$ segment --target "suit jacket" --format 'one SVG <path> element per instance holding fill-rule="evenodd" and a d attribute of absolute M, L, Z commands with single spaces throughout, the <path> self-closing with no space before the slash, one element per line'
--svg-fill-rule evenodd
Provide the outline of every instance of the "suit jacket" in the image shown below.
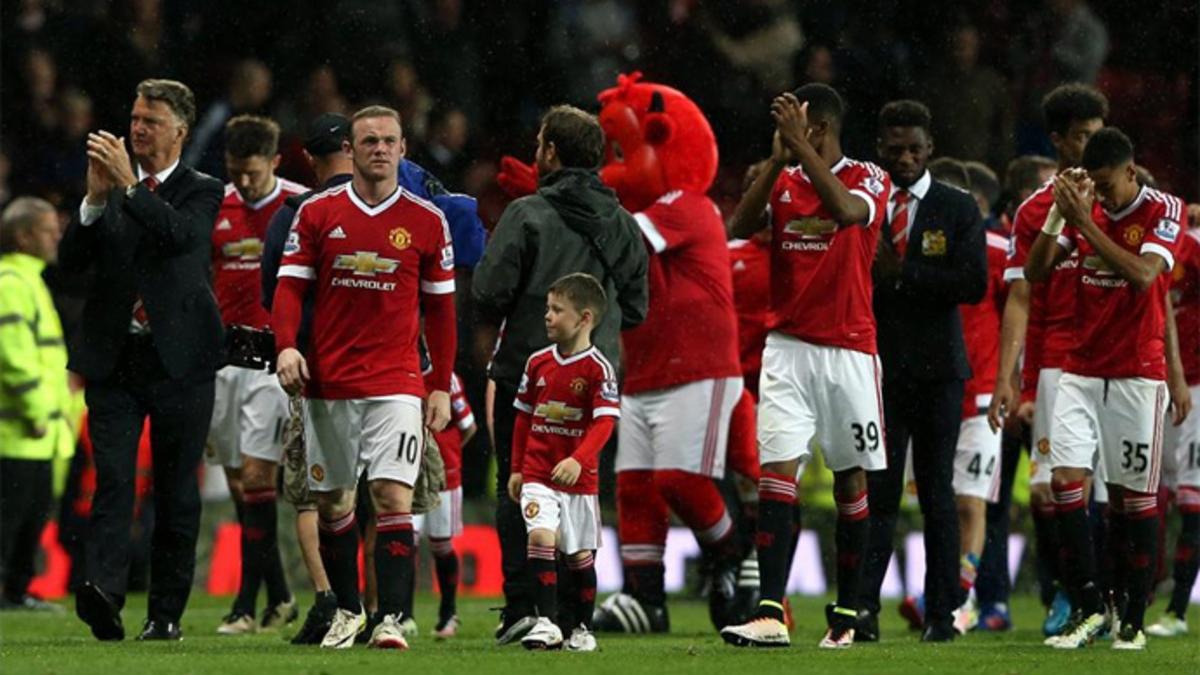
<path fill-rule="evenodd" d="M 153 193 L 140 184 L 129 198 L 121 188 L 110 192 L 104 214 L 89 226 L 83 226 L 76 213 L 59 246 L 59 261 L 66 271 L 83 272 L 91 268 L 93 281 L 84 306 L 81 347 L 70 356 L 69 368 L 89 379 L 103 380 L 112 374 L 128 334 L 134 303 L 140 293 L 147 314 L 153 341 L 168 375 L 174 379 L 215 371 L 223 362 L 223 327 L 211 283 L 211 232 L 224 193 L 220 181 L 181 164 Z"/>
<path fill-rule="evenodd" d="M 908 378 L 923 380 L 965 380 L 971 377 L 958 305 L 978 303 L 987 290 L 986 238 L 977 204 L 969 193 L 934 179 L 917 208 L 899 277 L 883 281 L 876 273 L 873 304 L 877 323 L 877 341 L 885 379 Z M 883 245 L 892 246 L 886 225 Z"/>

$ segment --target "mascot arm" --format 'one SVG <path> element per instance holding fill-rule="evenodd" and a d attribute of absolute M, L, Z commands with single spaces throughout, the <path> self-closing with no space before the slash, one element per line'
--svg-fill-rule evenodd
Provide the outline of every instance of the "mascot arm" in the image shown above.
<path fill-rule="evenodd" d="M 766 163 L 766 168 L 757 176 L 743 195 L 736 208 L 730 222 L 730 234 L 735 238 L 746 239 L 762 229 L 768 223 L 764 217 L 775 184 L 785 165 L 772 159 Z"/>
<path fill-rule="evenodd" d="M 539 177 L 536 165 L 526 164 L 511 156 L 503 156 L 501 160 L 500 171 L 497 176 L 497 181 L 503 191 L 511 198 L 515 199 L 534 193 L 537 189 Z"/>

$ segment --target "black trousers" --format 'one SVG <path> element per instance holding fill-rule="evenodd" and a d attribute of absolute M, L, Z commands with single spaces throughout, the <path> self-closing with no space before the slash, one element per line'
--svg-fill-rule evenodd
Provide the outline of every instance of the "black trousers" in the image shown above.
<path fill-rule="evenodd" d="M 167 375 L 150 338 L 129 337 L 113 375 L 104 381 L 89 382 L 86 393 L 97 480 L 86 550 L 87 578 L 122 603 L 127 587 L 131 545 L 130 528 L 133 516 L 137 448 L 145 418 L 150 417 L 155 521 L 151 541 L 148 619 L 178 622 L 184 611 L 193 581 L 201 507 L 197 471 L 200 464 L 214 404 L 214 372 L 174 380 Z"/>
<path fill-rule="evenodd" d="M 512 440 L 516 414 L 513 404 L 517 389 L 509 383 L 496 382 L 494 409 L 494 424 L 497 488 L 496 528 L 501 547 L 503 582 L 506 609 L 514 615 L 532 614 L 534 609 L 533 590 L 527 566 L 527 534 L 520 506 L 508 497 L 507 486 L 511 472 Z"/>
<path fill-rule="evenodd" d="M 988 504 L 985 541 L 976 580 L 976 595 L 981 606 L 1008 602 L 1011 591 L 1011 577 L 1008 560 L 1008 539 L 1011 523 L 1012 492 L 1018 464 L 1024 447 L 1028 447 L 1029 427 L 1022 425 L 1023 435 L 1015 435 L 1004 432 L 1002 440 L 1001 475 L 1000 493 L 997 502 Z"/>
<path fill-rule="evenodd" d="M 0 580 L 5 598 L 15 603 L 23 598 L 35 573 L 35 561 L 39 548 L 40 536 L 50 514 L 52 497 L 52 464 L 50 460 L 29 460 L 0 458 Z"/>
<path fill-rule="evenodd" d="M 952 483 L 955 453 L 962 412 L 964 384 L 961 380 L 939 381 L 921 381 L 913 379 L 885 380 L 883 388 L 888 466 L 887 470 L 868 473 L 870 512 L 870 537 L 864 574 L 860 606 L 876 613 L 880 610 L 880 590 L 889 560 L 894 550 L 894 535 L 904 484 L 903 479 L 906 451 L 911 438 L 913 447 L 913 464 L 923 521 L 926 560 L 925 599 L 927 623 L 950 622 L 959 597 L 959 538 L 957 514 Z"/>

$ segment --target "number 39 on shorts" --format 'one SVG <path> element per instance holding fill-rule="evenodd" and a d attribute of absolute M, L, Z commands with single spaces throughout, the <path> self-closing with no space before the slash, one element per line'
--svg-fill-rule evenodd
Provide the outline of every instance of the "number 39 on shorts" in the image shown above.
<path fill-rule="evenodd" d="M 872 421 L 864 425 L 856 423 L 851 424 L 851 430 L 854 436 L 855 449 L 859 452 L 870 451 L 874 451 L 878 449 L 880 444 L 880 437 L 878 425 Z"/>

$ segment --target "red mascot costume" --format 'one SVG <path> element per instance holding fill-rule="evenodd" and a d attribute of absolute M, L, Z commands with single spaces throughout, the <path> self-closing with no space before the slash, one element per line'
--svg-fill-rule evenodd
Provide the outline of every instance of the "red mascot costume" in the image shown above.
<path fill-rule="evenodd" d="M 595 628 L 600 631 L 665 632 L 670 628 L 665 603 L 663 556 L 671 511 L 694 531 L 703 553 L 703 567 L 710 584 L 710 615 L 717 628 L 740 621 L 757 604 L 757 583 L 738 589 L 738 567 L 746 550 L 715 481 L 724 478 L 730 416 L 743 390 L 729 255 L 722 215 L 706 194 L 715 176 L 718 162 L 717 145 L 708 121 L 694 102 L 672 87 L 644 82 L 637 73 L 619 77 L 617 86 L 600 93 L 599 121 L 606 135 L 607 149 L 601 177 L 635 216 L 651 255 L 649 271 L 650 305 L 646 322 L 622 335 L 625 376 L 616 464 L 620 549 L 624 572 L 623 591 L 607 599 L 596 611 Z M 500 183 L 511 193 L 531 192 L 536 181 L 530 168 L 506 157 Z"/>

